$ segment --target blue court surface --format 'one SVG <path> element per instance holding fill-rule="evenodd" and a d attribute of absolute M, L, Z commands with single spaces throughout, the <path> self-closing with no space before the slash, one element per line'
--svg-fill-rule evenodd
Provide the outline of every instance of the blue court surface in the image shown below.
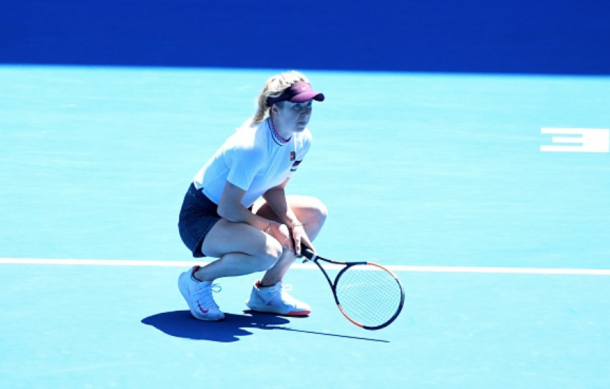
<path fill-rule="evenodd" d="M 194 174 L 230 134 L 255 111 L 254 100 L 266 79 L 282 70 L 10 66 L 0 68 L 0 388 L 342 388 L 610 388 L 610 154 L 608 150 L 610 77 L 305 71 L 327 100 L 315 105 L 310 128 L 315 138 L 312 148 L 288 187 L 288 193 L 318 196 L 330 209 L 327 224 L 315 243 L 320 255 L 340 260 L 372 260 L 392 267 L 406 288 L 406 303 L 401 316 L 387 329 L 369 332 L 354 326 L 339 313 L 322 274 L 311 265 L 296 264 L 286 277 L 294 295 L 314 307 L 309 318 L 288 318 L 247 312 L 244 302 L 257 275 L 218 280 L 223 289 L 216 297 L 228 320 L 211 324 L 192 319 L 176 285 L 179 274 L 198 262 L 192 258 L 178 236 L 177 219 L 182 199 Z"/>

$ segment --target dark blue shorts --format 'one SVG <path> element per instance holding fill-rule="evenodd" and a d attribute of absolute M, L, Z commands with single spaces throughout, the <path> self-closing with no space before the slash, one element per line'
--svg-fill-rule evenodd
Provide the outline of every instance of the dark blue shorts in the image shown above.
<path fill-rule="evenodd" d="M 212 228 L 221 218 L 217 212 L 217 205 L 206 196 L 201 190 L 197 190 L 193 184 L 191 184 L 185 196 L 180 213 L 178 226 L 180 235 L 184 243 L 189 249 L 195 258 L 205 257 L 201 250 L 203 242 L 206 236 Z"/>

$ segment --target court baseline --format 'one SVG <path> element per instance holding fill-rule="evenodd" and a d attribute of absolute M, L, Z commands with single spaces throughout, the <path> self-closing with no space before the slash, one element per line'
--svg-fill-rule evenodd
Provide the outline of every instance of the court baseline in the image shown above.
<path fill-rule="evenodd" d="M 528 274 L 551 275 L 579 275 L 610 276 L 610 269 L 589 269 L 567 268 L 539 268 L 517 267 L 466 267 L 444 266 L 420 266 L 398 265 L 387 265 L 386 267 L 395 272 L 420 272 L 443 273 L 484 273 L 507 274 Z M 191 261 L 134 260 L 100 259 L 55 259 L 33 258 L 0 258 L 0 264 L 41 265 L 95 266 L 132 266 L 155 267 L 189 267 L 195 264 Z M 303 270 L 309 270 L 318 269 L 312 264 L 306 264 L 294 263 L 291 268 Z M 203 265 L 208 262 L 198 262 L 199 265 Z M 332 268 L 337 266 L 326 266 Z"/>

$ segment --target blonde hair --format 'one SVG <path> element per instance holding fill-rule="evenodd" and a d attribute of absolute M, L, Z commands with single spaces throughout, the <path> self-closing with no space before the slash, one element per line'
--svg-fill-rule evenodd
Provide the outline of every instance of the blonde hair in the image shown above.
<path fill-rule="evenodd" d="M 270 97 L 278 97 L 287 89 L 293 85 L 300 82 L 305 82 L 310 83 L 306 76 L 299 72 L 295 71 L 291 71 L 276 75 L 268 79 L 257 99 L 257 111 L 251 120 L 251 124 L 254 125 L 261 123 L 266 117 L 270 108 L 267 104 L 267 99 Z"/>

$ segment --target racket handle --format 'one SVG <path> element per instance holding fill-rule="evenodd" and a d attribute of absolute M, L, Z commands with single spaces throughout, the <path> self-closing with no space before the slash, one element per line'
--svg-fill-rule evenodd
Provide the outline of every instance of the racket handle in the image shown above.
<path fill-rule="evenodd" d="M 301 253 L 307 258 L 302 262 L 304 263 L 308 261 L 314 261 L 317 256 L 312 250 L 304 246 L 301 246 Z"/>

